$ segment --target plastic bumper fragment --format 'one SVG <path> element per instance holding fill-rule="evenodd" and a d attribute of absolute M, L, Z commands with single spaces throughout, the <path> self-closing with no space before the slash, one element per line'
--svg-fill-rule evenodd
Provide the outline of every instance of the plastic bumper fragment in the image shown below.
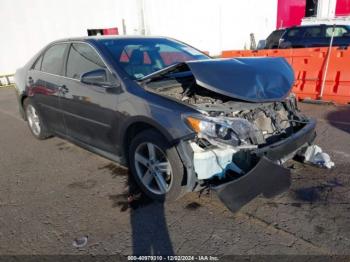
<path fill-rule="evenodd" d="M 254 168 L 250 172 L 235 180 L 211 188 L 218 194 L 221 201 L 225 204 L 227 208 L 233 212 L 237 212 L 238 210 L 257 196 L 261 194 L 266 197 L 269 198 L 273 197 L 289 189 L 291 183 L 290 170 L 276 164 L 264 157 L 262 157 Z"/>

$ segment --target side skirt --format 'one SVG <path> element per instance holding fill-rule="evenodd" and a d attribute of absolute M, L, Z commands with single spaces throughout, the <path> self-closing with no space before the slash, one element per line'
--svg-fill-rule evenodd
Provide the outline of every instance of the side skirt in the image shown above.
<path fill-rule="evenodd" d="M 68 136 L 58 132 L 54 132 L 56 136 L 68 141 L 80 147 L 89 151 L 105 158 L 112 161 L 117 163 L 127 168 L 128 168 L 125 159 L 121 156 L 119 156 L 110 152 L 103 150 L 83 142 L 79 140 Z"/>

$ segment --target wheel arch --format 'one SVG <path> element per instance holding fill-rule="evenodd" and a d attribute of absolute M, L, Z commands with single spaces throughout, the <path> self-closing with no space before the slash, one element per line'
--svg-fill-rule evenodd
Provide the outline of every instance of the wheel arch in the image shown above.
<path fill-rule="evenodd" d="M 161 134 L 170 144 L 174 145 L 176 141 L 166 129 L 154 121 L 150 119 L 142 117 L 136 117 L 130 121 L 125 125 L 123 125 L 124 127 L 121 132 L 121 140 L 122 147 L 121 147 L 123 155 L 126 161 L 127 164 L 128 160 L 128 154 L 129 146 L 132 140 L 136 135 L 145 130 L 149 129 L 153 129 Z"/>
<path fill-rule="evenodd" d="M 24 103 L 27 98 L 28 100 L 28 96 L 25 94 L 24 94 L 20 96 L 19 99 L 19 110 L 22 117 L 26 122 L 27 120 L 26 114 L 25 112 Z"/>

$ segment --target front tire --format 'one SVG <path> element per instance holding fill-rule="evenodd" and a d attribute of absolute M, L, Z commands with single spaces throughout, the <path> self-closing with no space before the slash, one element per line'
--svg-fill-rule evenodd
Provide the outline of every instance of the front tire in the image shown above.
<path fill-rule="evenodd" d="M 174 201 L 182 196 L 184 189 L 182 183 L 184 176 L 184 167 L 176 149 L 168 143 L 166 139 L 158 132 L 152 129 L 148 129 L 140 133 L 132 140 L 129 151 L 129 166 L 132 174 L 135 180 L 145 194 L 149 197 L 154 200 L 170 202 Z"/>
<path fill-rule="evenodd" d="M 29 128 L 34 137 L 40 140 L 47 139 L 50 135 L 42 118 L 38 110 L 36 105 L 29 99 L 31 98 L 27 98 L 23 103 L 26 117 Z"/>

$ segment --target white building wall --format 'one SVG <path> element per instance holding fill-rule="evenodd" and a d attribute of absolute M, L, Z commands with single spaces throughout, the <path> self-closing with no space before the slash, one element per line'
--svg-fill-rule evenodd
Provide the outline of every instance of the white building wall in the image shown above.
<path fill-rule="evenodd" d="M 87 29 L 97 27 L 114 27 L 118 21 L 117 12 L 118 3 L 113 0 L 98 0 L 101 5 L 98 9 L 96 6 L 97 1 L 75 0 L 61 0 L 57 1 L 49 0 L 0 0 L 0 30 L 1 34 L 0 47 L 0 74 L 6 72 L 12 72 L 17 68 L 23 65 L 31 57 L 45 45 L 50 42 L 57 39 L 72 36 L 78 36 L 87 35 Z"/>
<path fill-rule="evenodd" d="M 202 50 L 207 51 L 214 55 L 220 54 L 222 50 L 233 49 L 242 49 L 250 46 L 250 33 L 254 33 L 257 44 L 259 39 L 264 39 L 276 28 L 277 10 L 277 0 L 234 0 L 179 0 L 175 1 L 169 0 L 134 0 L 141 6 L 143 6 L 145 33 L 151 35 L 158 35 L 172 37 L 181 40 Z M 128 20 L 126 23 L 128 28 Z M 132 33 L 128 29 L 128 33 Z"/>
<path fill-rule="evenodd" d="M 301 24 L 304 25 L 310 25 L 325 24 L 332 25 L 336 24 L 343 25 L 350 25 L 350 16 L 335 16 L 335 12 L 337 4 L 337 0 L 318 0 L 317 12 L 317 16 L 315 17 L 304 17 Z"/>
<path fill-rule="evenodd" d="M 54 40 L 62 38 L 87 35 L 87 29 L 94 28 L 102 28 L 117 27 L 122 34 L 122 19 L 125 20 L 127 34 L 140 34 L 144 32 L 148 35 L 161 35 L 176 38 L 215 55 L 219 54 L 221 50 L 249 48 L 250 39 L 249 34 L 254 32 L 256 40 L 263 39 L 275 28 L 277 12 L 277 0 L 234 0 L 143 0 L 100 0 L 96 1 L 78 0 L 0 0 L 0 74 L 14 72 L 16 68 L 20 67 L 45 45 Z"/>
<path fill-rule="evenodd" d="M 327 19 L 336 17 L 335 16 L 335 12 L 337 0 L 320 0 L 318 1 L 317 12 L 317 19 L 322 19 L 327 18 Z"/>

